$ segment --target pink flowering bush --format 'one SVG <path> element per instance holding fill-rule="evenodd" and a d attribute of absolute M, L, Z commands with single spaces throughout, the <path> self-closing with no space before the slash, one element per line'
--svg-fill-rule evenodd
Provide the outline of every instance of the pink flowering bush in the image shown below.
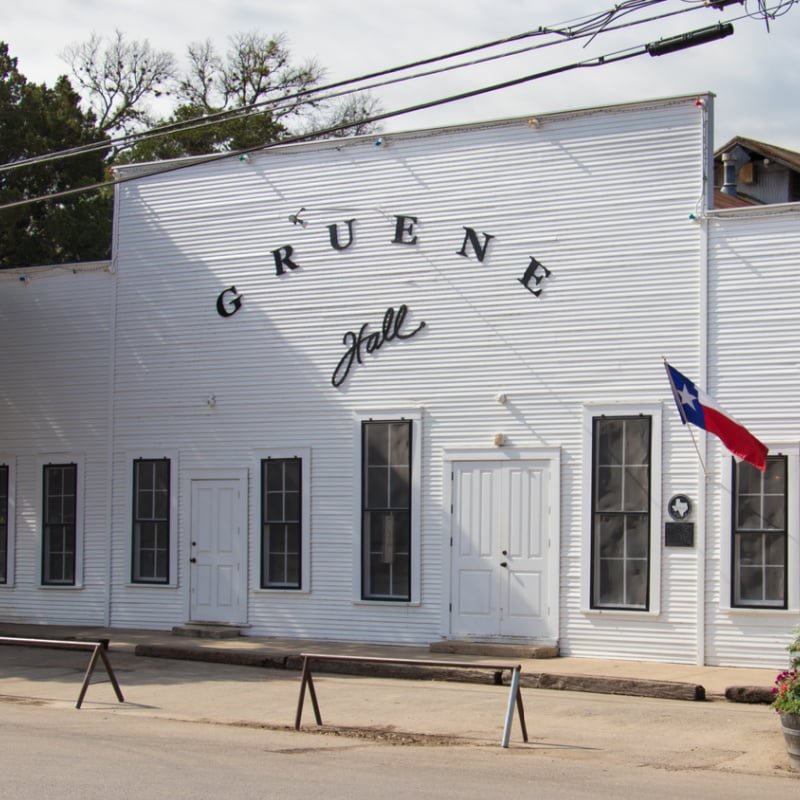
<path fill-rule="evenodd" d="M 800 627 L 796 632 L 796 638 L 788 647 L 791 659 L 791 668 L 780 673 L 776 677 L 774 686 L 772 690 L 773 694 L 772 706 L 779 712 L 789 714 L 800 715 Z"/>

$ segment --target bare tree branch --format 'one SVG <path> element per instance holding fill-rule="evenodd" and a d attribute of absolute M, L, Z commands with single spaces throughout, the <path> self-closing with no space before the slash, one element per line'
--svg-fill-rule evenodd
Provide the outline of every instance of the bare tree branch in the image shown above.
<path fill-rule="evenodd" d="M 72 75 L 87 97 L 88 102 L 97 119 L 97 127 L 104 132 L 129 132 L 149 121 L 146 100 L 169 92 L 175 76 L 174 56 L 167 51 L 155 51 L 147 41 L 128 41 L 118 29 L 106 44 L 97 34 L 92 34 L 88 41 L 71 45 L 64 50 L 60 57 L 70 66 Z"/>

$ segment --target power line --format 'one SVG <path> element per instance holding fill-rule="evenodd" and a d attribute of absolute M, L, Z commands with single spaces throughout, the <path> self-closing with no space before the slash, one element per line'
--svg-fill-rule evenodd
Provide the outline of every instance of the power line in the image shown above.
<path fill-rule="evenodd" d="M 533 36 L 556 33 L 566 38 L 443 68 L 376 84 L 369 88 L 430 75 L 565 42 L 572 39 L 594 37 L 601 33 L 655 21 L 699 8 L 717 7 L 721 10 L 731 4 L 747 5 L 742 0 L 683 0 L 690 8 L 613 26 L 608 21 L 667 0 L 628 0 L 605 12 L 564 23 L 559 27 L 541 28 L 483 44 L 342 81 L 287 97 L 282 101 L 364 81 L 373 77 L 388 75 L 421 65 L 428 64 Z M 417 111 L 447 104 L 574 69 L 598 66 L 649 52 L 653 56 L 667 51 L 657 42 L 631 49 L 630 55 L 621 51 L 554 68 L 478 89 L 379 114 L 360 120 L 360 124 L 370 124 Z M 156 170 L 163 173 L 194 165 L 265 149 L 281 144 L 291 144 L 340 133 L 353 126 L 351 122 L 303 133 L 279 141 L 232 152 L 216 153 L 187 160 Z M 42 201 L 58 199 L 125 183 L 136 178 L 130 176 L 32 197 L 0 205 L 0 210 L 23 206 Z M 799 0 L 783 0 L 776 5 L 767 6 L 765 0 L 759 0 L 758 12 L 747 12 L 734 20 L 763 15 L 764 20 L 785 14 Z M 137 141 L 169 133 L 189 130 L 213 123 L 206 117 L 200 119 L 197 125 L 177 129 L 171 125 L 132 137 Z M 40 160 L 54 160 L 88 152 L 87 148 L 105 149 L 112 146 L 113 140 L 44 156 Z M 253 109 L 275 101 L 265 101 L 251 106 L 220 113 L 234 119 L 245 115 Z M 0 167 L 0 172 L 26 164 L 38 163 L 37 158 Z M 344 92 L 318 96 L 317 101 L 346 95 L 357 89 Z M 692 34 L 685 34 L 672 40 L 692 39 Z M 691 45 L 675 43 L 673 49 Z"/>
<path fill-rule="evenodd" d="M 269 106 L 269 111 L 279 111 L 291 108 L 295 101 L 305 98 L 307 102 L 322 102 L 360 92 L 435 75 L 585 38 L 591 42 L 597 35 L 657 21 L 707 7 L 707 0 L 695 0 L 690 7 L 620 24 L 609 25 L 612 20 L 668 0 L 628 0 L 609 10 L 525 32 L 436 56 L 291 94 L 276 101 L 271 99 L 178 122 L 160 126 L 144 131 L 12 162 L 0 166 L 2 172 L 113 148 L 117 146 L 124 149 L 137 143 L 168 135 L 190 131 L 243 118 L 255 110 Z M 538 44 L 413 74 L 394 78 L 339 92 L 333 90 L 401 72 L 526 39 L 546 35 L 561 37 Z"/>
<path fill-rule="evenodd" d="M 376 114 L 363 121 L 368 124 L 403 115 L 471 98 L 573 70 L 598 67 L 647 54 L 660 55 L 659 45 L 667 40 L 660 41 L 625 49 L 501 82 L 496 84 L 434 100 L 427 101 L 393 111 Z M 351 126 L 347 124 L 334 126 L 271 143 L 258 145 L 240 150 L 187 159 L 153 170 L 153 174 L 164 174 L 203 164 L 210 163 L 227 158 L 237 157 L 283 145 L 298 143 L 330 135 Z M 118 185 L 140 179 L 138 174 L 111 180 L 0 205 L 0 210 L 23 206 L 44 200 L 55 200 L 81 193 Z M 721 33 L 713 38 L 708 27 L 677 37 L 671 37 L 670 42 L 682 37 L 682 44 L 663 51 L 670 52 L 734 33 L 733 25 L 712 26 Z"/>

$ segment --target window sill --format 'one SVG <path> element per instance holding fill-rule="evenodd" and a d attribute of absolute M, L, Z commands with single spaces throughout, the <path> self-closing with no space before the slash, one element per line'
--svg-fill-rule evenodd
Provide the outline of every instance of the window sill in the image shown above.
<path fill-rule="evenodd" d="M 659 610 L 652 609 L 648 610 L 599 609 L 593 608 L 582 608 L 581 613 L 586 616 L 593 617 L 609 617 L 623 619 L 652 619 L 657 618 L 661 615 Z"/>
<path fill-rule="evenodd" d="M 306 597 L 311 595 L 310 589 L 268 588 L 264 587 L 260 587 L 251 591 L 251 594 L 256 595 L 277 595 L 275 594 L 286 595 L 302 596 Z"/>
<path fill-rule="evenodd" d="M 39 584 L 37 588 L 46 591 L 74 591 L 81 590 L 84 588 L 82 584 L 68 585 L 47 585 Z"/>
<path fill-rule="evenodd" d="M 123 587 L 137 590 L 148 589 L 178 589 L 178 583 L 156 583 L 134 582 L 126 582 Z"/>
<path fill-rule="evenodd" d="M 387 607 L 399 607 L 403 608 L 412 607 L 421 607 L 421 601 L 415 600 L 406 601 L 404 600 L 390 600 L 356 599 L 352 601 L 354 606 Z"/>
<path fill-rule="evenodd" d="M 725 606 L 721 607 L 722 612 L 734 616 L 740 616 L 753 615 L 757 616 L 772 615 L 785 615 L 790 614 L 795 615 L 799 612 L 797 608 L 764 607 L 750 608 Z"/>

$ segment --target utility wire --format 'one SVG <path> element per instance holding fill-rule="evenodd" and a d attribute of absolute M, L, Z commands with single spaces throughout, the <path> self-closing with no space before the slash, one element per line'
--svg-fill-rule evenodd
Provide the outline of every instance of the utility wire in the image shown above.
<path fill-rule="evenodd" d="M 278 99 L 271 99 L 183 121 L 160 126 L 144 131 L 12 162 L 0 166 L 0 173 L 24 167 L 118 147 L 124 149 L 139 142 L 244 118 L 256 109 L 270 106 L 269 111 L 290 110 L 296 103 L 291 101 L 322 102 L 342 97 L 355 92 L 366 91 L 517 55 L 583 38 L 594 39 L 597 35 L 657 21 L 703 8 L 708 0 L 695 1 L 691 6 L 638 20 L 612 25 L 608 23 L 614 19 L 668 0 L 629 0 L 607 11 L 550 26 L 544 26 L 534 30 L 391 68 L 301 91 Z M 434 63 L 486 49 L 542 35 L 557 35 L 563 37 L 546 42 L 409 75 L 394 78 L 338 92 L 332 90 Z"/>
<path fill-rule="evenodd" d="M 651 52 L 652 44 L 628 51 L 621 51 L 558 67 L 467 92 L 414 105 L 394 111 L 380 113 L 362 120 L 360 124 L 370 124 L 394 117 L 476 96 L 574 69 L 598 66 Z M 351 122 L 300 134 L 268 144 L 260 144 L 244 150 L 211 154 L 207 156 L 183 160 L 178 164 L 155 170 L 161 174 L 194 165 L 265 149 L 279 145 L 295 143 L 339 133 L 353 126 Z M 45 200 L 57 199 L 124 183 L 139 177 L 129 176 L 20 200 L 0 205 L 0 210 L 22 206 Z M 663 15 L 618 26 L 606 26 L 600 31 L 591 32 L 584 26 L 581 33 L 569 33 L 573 38 L 596 35 L 597 33 L 657 20 L 680 12 L 671 12 Z M 763 0 L 759 0 L 759 13 L 767 13 L 778 16 L 786 13 L 799 0 L 784 0 L 777 5 L 768 8 Z M 625 13 L 632 13 L 632 6 L 643 7 L 666 1 L 662 0 L 630 0 L 605 13 L 603 20 L 609 15 L 614 15 L 618 9 L 625 7 Z M 531 35 L 537 35 L 545 29 L 540 28 L 535 31 L 472 47 L 457 52 L 469 52 L 511 41 L 516 41 Z M 390 74 L 420 64 L 448 58 L 455 54 L 449 54 L 370 74 L 374 76 Z M 693 9 L 715 5 L 711 0 L 688 0 Z M 367 79 L 370 75 L 330 84 L 326 88 L 341 86 Z M 67 156 L 63 154 L 52 154 L 42 158 L 53 159 Z M 99 150 L 110 146 L 109 141 L 95 145 Z M 729 0 L 716 5 L 730 5 L 732 1 L 742 4 L 742 0 Z M 552 44 L 552 42 L 517 51 L 521 52 Z M 753 17 L 755 13 L 747 13 L 733 20 Z M 494 56 L 488 59 L 479 59 L 476 63 L 502 56 Z M 445 69 L 459 68 L 467 65 L 452 66 Z M 19 161 L 8 167 L 20 166 Z M 312 94 L 317 90 L 309 90 L 305 93 Z M 320 99 L 339 96 L 334 94 Z M 235 109 L 241 114 L 243 109 Z"/>
<path fill-rule="evenodd" d="M 650 43 L 561 66 L 439 99 L 427 101 L 403 108 L 374 115 L 363 121 L 368 124 L 474 97 L 573 70 L 602 66 L 649 53 L 656 43 Z M 236 151 L 185 159 L 164 167 L 154 167 L 152 174 L 162 175 L 189 167 L 235 157 L 239 158 L 247 154 L 289 144 L 298 143 L 333 134 L 352 126 L 348 124 L 341 124 L 268 144 L 262 144 Z M 39 201 L 59 199 L 81 193 L 118 185 L 139 179 L 142 175 L 130 175 L 111 180 L 16 201 L 0 205 L 0 210 L 28 205 Z"/>

